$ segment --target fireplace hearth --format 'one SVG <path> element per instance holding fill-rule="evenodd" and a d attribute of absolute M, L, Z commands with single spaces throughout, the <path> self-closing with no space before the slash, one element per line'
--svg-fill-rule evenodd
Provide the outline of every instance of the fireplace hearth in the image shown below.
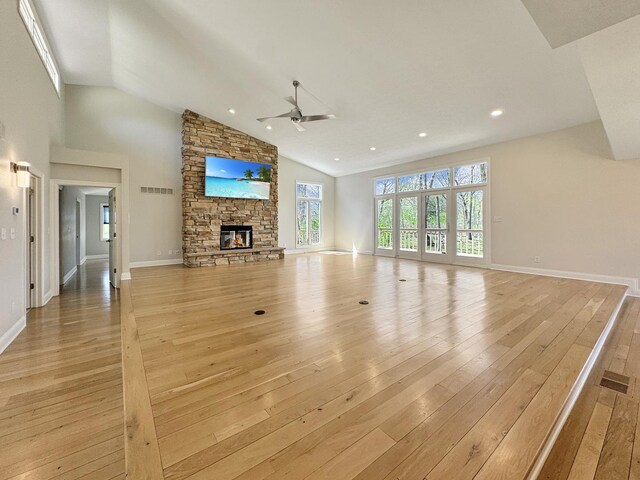
<path fill-rule="evenodd" d="M 220 235 L 220 249 L 223 250 L 251 249 L 253 246 L 253 231 L 252 226 L 232 225 L 222 225 Z"/>

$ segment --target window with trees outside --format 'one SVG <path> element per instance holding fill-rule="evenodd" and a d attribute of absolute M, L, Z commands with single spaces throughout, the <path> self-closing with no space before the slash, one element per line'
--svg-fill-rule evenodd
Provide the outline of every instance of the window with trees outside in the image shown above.
<path fill-rule="evenodd" d="M 322 238 L 322 185 L 313 183 L 297 182 L 296 185 L 296 247 L 307 247 L 321 244 Z"/>
<path fill-rule="evenodd" d="M 100 238 L 103 242 L 109 240 L 109 208 L 108 204 L 100 204 Z"/>
<path fill-rule="evenodd" d="M 375 237 L 375 253 L 382 255 L 401 256 L 443 262 L 477 262 L 485 258 L 486 240 L 485 221 L 488 181 L 488 162 L 482 161 L 473 164 L 440 167 L 434 170 L 374 179 Z"/>

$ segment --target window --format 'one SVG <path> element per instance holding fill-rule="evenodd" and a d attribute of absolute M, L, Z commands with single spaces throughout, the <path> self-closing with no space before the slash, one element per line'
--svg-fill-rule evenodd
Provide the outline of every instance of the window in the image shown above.
<path fill-rule="evenodd" d="M 395 193 L 395 177 L 381 179 L 375 180 L 375 195 L 383 195 L 393 193 Z"/>
<path fill-rule="evenodd" d="M 52 55 L 49 49 L 44 35 L 40 26 L 37 21 L 32 7 L 29 0 L 19 0 L 18 6 L 20 15 L 29 33 L 41 59 L 58 95 L 60 92 L 60 80 L 59 73 Z"/>
<path fill-rule="evenodd" d="M 458 167 L 456 167 L 454 173 L 455 185 L 470 185 L 483 183 L 487 183 L 487 162 Z"/>
<path fill-rule="evenodd" d="M 459 263 L 478 264 L 487 263 L 489 250 L 487 243 L 489 236 L 484 230 L 490 226 L 486 221 L 489 216 L 489 165 L 487 160 L 465 165 L 453 165 L 435 170 L 374 179 L 374 199 L 375 215 L 374 254 L 419 259 L 444 263 Z"/>
<path fill-rule="evenodd" d="M 103 242 L 109 240 L 109 208 L 108 204 L 100 204 L 100 238 Z"/>
<path fill-rule="evenodd" d="M 321 244 L 322 192 L 322 184 L 296 182 L 296 247 L 303 247 L 312 246 Z"/>

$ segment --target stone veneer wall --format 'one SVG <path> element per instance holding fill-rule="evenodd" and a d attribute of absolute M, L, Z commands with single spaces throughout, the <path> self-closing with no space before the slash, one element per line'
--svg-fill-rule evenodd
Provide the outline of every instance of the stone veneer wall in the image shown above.
<path fill-rule="evenodd" d="M 278 219 L 277 202 L 278 198 L 277 175 L 278 152 L 276 147 L 196 113 L 186 110 L 183 114 L 183 144 L 182 148 L 183 166 L 183 254 L 184 264 L 193 267 L 278 259 L 283 258 L 283 249 L 278 247 L 277 240 Z M 215 156 L 271 164 L 272 174 L 269 200 L 236 199 L 204 197 L 205 156 Z M 253 229 L 253 250 L 220 250 L 220 226 L 224 225 L 251 225 Z"/>

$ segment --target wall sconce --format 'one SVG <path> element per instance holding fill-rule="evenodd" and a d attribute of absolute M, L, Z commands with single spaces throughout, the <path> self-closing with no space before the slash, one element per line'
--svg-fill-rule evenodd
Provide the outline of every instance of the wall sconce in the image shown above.
<path fill-rule="evenodd" d="M 16 162 L 18 163 L 11 162 L 10 167 L 12 172 L 16 173 L 17 177 L 17 186 L 23 188 L 30 188 L 30 164 L 26 162 Z"/>

